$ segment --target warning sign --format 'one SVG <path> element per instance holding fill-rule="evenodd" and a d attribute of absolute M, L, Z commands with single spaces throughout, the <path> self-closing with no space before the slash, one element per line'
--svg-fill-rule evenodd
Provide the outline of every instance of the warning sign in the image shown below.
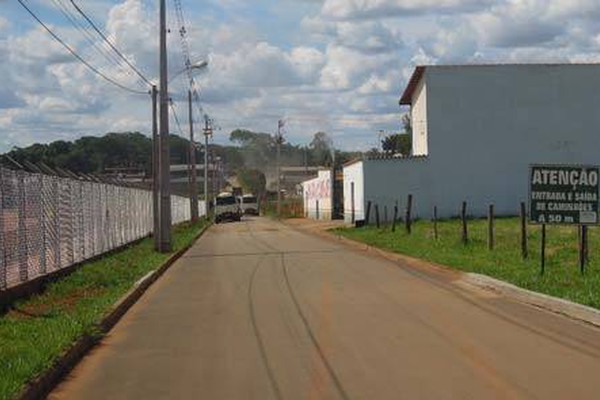
<path fill-rule="evenodd" d="M 598 224 L 599 166 L 531 165 L 529 177 L 530 221 L 537 224 Z"/>

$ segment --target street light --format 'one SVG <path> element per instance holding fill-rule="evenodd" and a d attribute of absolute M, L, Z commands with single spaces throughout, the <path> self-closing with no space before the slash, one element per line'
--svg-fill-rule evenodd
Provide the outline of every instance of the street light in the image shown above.
<path fill-rule="evenodd" d="M 208 66 L 208 61 L 204 60 L 190 65 L 168 78 L 166 49 L 166 7 L 165 0 L 160 1 L 160 37 L 159 41 L 160 51 L 159 63 L 160 67 L 160 91 L 154 85 L 152 89 L 153 107 L 153 202 L 155 249 L 161 252 L 169 252 L 171 248 L 170 164 L 168 113 L 169 98 L 168 93 L 168 82 L 184 72 L 194 69 L 202 69 Z M 191 123 L 192 119 L 190 110 L 190 154 L 193 150 L 193 127 Z M 157 110 L 158 102 L 161 110 Z M 156 98 L 160 95 L 160 101 Z M 195 162 L 193 172 L 195 173 Z"/>
<path fill-rule="evenodd" d="M 190 202 L 190 214 L 192 222 L 196 222 L 198 219 L 198 195 L 196 173 L 197 175 L 196 164 L 196 149 L 194 143 L 193 115 L 192 112 L 192 91 L 190 87 L 188 90 L 188 102 L 189 124 L 190 137 L 189 135 L 188 177 Z M 191 64 L 171 77 L 172 80 L 184 72 L 188 72 L 190 79 L 190 86 L 193 83 L 191 75 L 191 70 L 200 70 L 208 67 L 208 61 L 204 60 Z"/>
<path fill-rule="evenodd" d="M 202 60 L 189 65 L 176 73 L 169 78 L 169 81 L 173 80 L 177 77 L 183 73 L 189 71 L 187 70 L 202 69 L 208 67 L 208 61 L 206 60 Z"/>

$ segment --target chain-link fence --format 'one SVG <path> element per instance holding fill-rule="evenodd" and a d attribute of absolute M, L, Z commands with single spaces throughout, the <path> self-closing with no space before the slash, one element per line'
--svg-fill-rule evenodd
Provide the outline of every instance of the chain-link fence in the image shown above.
<path fill-rule="evenodd" d="M 103 183 L 79 180 L 0 168 L 0 291 L 10 288 L 93 257 L 151 234 L 153 227 L 152 192 L 145 190 Z M 190 219 L 190 208 L 189 199 L 172 195 L 172 222 L 176 224 Z"/>

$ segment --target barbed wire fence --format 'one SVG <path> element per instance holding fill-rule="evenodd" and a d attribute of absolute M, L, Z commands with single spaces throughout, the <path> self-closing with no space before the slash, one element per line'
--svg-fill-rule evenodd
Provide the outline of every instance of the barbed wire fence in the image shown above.
<path fill-rule="evenodd" d="M 89 259 L 149 235 L 153 230 L 152 194 L 149 190 L 107 183 L 34 173 L 0 167 L 0 292 Z M 181 196 L 172 196 L 172 223 L 177 224 L 191 219 L 189 199 Z M 199 206 L 200 210 L 205 210 L 204 204 Z"/>

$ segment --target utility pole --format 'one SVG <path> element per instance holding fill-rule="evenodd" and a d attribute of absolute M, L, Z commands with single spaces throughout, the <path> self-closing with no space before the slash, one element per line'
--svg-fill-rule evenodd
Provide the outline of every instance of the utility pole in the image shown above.
<path fill-rule="evenodd" d="M 158 130 L 157 109 L 157 103 L 158 91 L 155 84 L 152 87 L 152 139 L 153 150 L 152 157 L 152 170 L 153 214 L 153 231 L 154 249 L 159 252 L 160 248 L 160 201 L 159 193 L 160 179 L 160 172 L 159 168 L 160 164 L 160 150 Z"/>
<path fill-rule="evenodd" d="M 169 137 L 169 118 L 168 109 L 169 103 L 167 75 L 167 54 L 166 31 L 166 7 L 165 0 L 160 0 L 160 30 L 159 47 L 160 53 L 159 57 L 160 71 L 160 158 L 159 156 L 160 168 L 160 242 L 159 251 L 163 253 L 170 252 L 172 248 L 171 241 L 171 210 L 170 187 L 170 160 Z"/>
<path fill-rule="evenodd" d="M 193 223 L 198 222 L 198 194 L 196 178 L 196 150 L 194 140 L 192 105 L 192 95 L 191 90 L 188 90 L 188 103 L 190 135 L 189 154 L 189 160 L 190 168 L 189 175 L 190 205 L 191 219 Z"/>
<path fill-rule="evenodd" d="M 280 162 L 281 145 L 283 141 L 282 130 L 284 124 L 284 120 L 278 120 L 278 129 L 276 138 L 277 150 L 277 168 L 276 166 L 277 174 L 277 217 L 281 219 L 281 167 Z"/>
<path fill-rule="evenodd" d="M 207 115 L 204 115 L 205 125 L 203 132 L 205 141 L 204 152 L 204 188 L 205 204 L 207 215 L 209 210 L 208 179 L 208 137 L 212 134 L 212 130 L 209 124 L 209 119 Z"/>

